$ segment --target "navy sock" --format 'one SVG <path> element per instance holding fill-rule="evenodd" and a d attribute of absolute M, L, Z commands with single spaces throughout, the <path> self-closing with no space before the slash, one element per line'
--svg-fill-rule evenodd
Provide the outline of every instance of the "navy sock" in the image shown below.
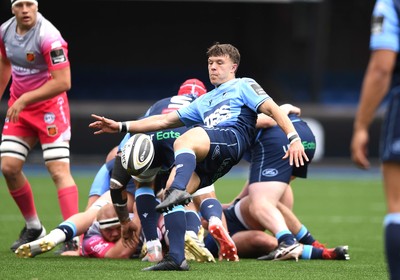
<path fill-rule="evenodd" d="M 196 158 L 195 154 L 192 150 L 188 149 L 182 149 L 175 152 L 175 160 L 176 172 L 175 177 L 170 187 L 181 190 L 185 190 L 188 183 L 196 167 Z"/>
<path fill-rule="evenodd" d="M 384 239 L 385 237 L 385 249 L 386 259 L 388 266 L 390 275 L 390 279 L 400 279 L 400 236 L 400 213 L 390 213 L 385 216 L 384 224 L 385 234 Z"/>
<path fill-rule="evenodd" d="M 294 235 L 288 230 L 283 230 L 281 231 L 276 234 L 277 241 L 278 239 L 278 244 L 282 243 L 280 242 L 284 242 L 289 245 L 290 245 L 294 244 L 296 240 L 295 239 Z"/>
<path fill-rule="evenodd" d="M 186 210 L 185 214 L 186 218 L 186 224 L 187 222 L 186 230 L 189 231 L 194 231 L 197 235 L 201 226 L 201 222 L 200 218 L 196 212 L 191 210 Z"/>
<path fill-rule="evenodd" d="M 136 190 L 135 194 L 135 198 L 137 211 L 142 227 L 143 232 L 147 241 L 154 240 L 158 239 L 157 228 L 157 224 L 159 216 L 155 209 L 158 203 L 155 197 L 154 192 L 151 187 L 141 187 Z"/>
<path fill-rule="evenodd" d="M 304 245 L 303 250 L 301 257 L 301 258 L 306 260 L 313 259 L 323 259 L 322 252 L 323 254 L 323 249 L 312 247 L 314 246 L 308 245 Z"/>
<path fill-rule="evenodd" d="M 168 232 L 169 246 L 169 254 L 171 258 L 173 258 L 176 263 L 180 265 L 185 258 L 184 250 L 185 244 L 184 238 L 185 238 L 186 227 L 185 210 L 183 206 L 180 205 L 175 207 L 169 212 L 165 214 L 164 213 L 165 227 Z"/>
<path fill-rule="evenodd" d="M 218 254 L 219 250 L 218 245 L 214 238 L 210 235 L 212 234 L 207 234 L 204 239 L 204 243 L 206 248 L 209 250 L 214 257 L 218 257 Z"/>
<path fill-rule="evenodd" d="M 76 229 L 75 224 L 72 223 L 68 221 L 64 221 L 66 222 L 62 222 L 57 228 L 63 231 L 65 235 L 65 241 L 69 241 L 73 239 L 76 235 Z"/>
<path fill-rule="evenodd" d="M 223 210 L 222 207 L 221 203 L 216 199 L 214 198 L 207 198 L 201 203 L 200 210 L 201 215 L 204 219 L 208 221 L 209 220 L 212 215 L 221 219 Z"/>
<path fill-rule="evenodd" d="M 311 234 L 308 230 L 303 224 L 299 232 L 295 236 L 298 241 L 303 244 L 312 245 L 315 240 Z"/>

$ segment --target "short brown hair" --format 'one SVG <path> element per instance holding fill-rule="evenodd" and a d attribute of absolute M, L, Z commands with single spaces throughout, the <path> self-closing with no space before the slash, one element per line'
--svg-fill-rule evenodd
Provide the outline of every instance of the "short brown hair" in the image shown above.
<path fill-rule="evenodd" d="M 240 54 L 237 48 L 230 44 L 221 44 L 217 42 L 216 43 L 209 48 L 208 47 L 207 53 L 207 57 L 218 56 L 226 56 L 230 57 L 233 62 L 239 66 L 240 60 Z"/>

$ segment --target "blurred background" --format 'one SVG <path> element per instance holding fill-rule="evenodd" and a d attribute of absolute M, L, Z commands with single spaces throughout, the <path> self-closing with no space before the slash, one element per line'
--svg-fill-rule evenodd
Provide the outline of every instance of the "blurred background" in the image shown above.
<path fill-rule="evenodd" d="M 207 48 L 215 42 L 231 43 L 240 49 L 242 58 L 237 77 L 253 77 L 278 104 L 289 103 L 302 107 L 302 115 L 309 121 L 317 137 L 317 161 L 350 163 L 349 148 L 353 121 L 363 76 L 369 56 L 370 19 L 375 0 L 279 0 L 161 1 L 92 1 L 88 0 L 70 1 L 39 1 L 39 11 L 58 28 L 69 45 L 69 54 L 72 72 L 72 88 L 69 92 L 71 108 L 73 138 L 71 144 L 72 159 L 77 161 L 104 158 L 109 149 L 119 143 L 122 135 L 106 135 L 94 136 L 88 125 L 91 121 L 90 114 L 95 113 L 119 120 L 135 119 L 145 112 L 149 105 L 158 99 L 176 94 L 180 84 L 186 79 L 195 77 L 204 81 L 208 88 L 213 89 L 208 79 L 206 55 Z M 381 112 L 371 128 L 370 156 L 374 159 L 378 157 L 378 141 Z M 1 1 L 0 16 L 1 23 L 11 17 L 9 0 Z M 0 107 L 1 121 L 4 117 L 8 93 L 4 93 Z M 41 153 L 38 149 L 38 155 L 41 161 Z M 34 152 L 31 160 L 35 160 Z"/>

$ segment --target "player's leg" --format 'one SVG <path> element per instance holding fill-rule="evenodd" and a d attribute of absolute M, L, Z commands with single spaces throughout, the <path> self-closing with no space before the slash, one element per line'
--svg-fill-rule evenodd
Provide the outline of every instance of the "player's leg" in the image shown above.
<path fill-rule="evenodd" d="M 64 220 L 79 212 L 78 189 L 70 171 L 69 152 L 69 141 L 63 141 L 65 142 L 42 144 L 43 154 L 46 166 L 57 189 L 58 200 L 62 216 Z M 79 248 L 79 238 L 78 235 L 75 239 L 64 243 L 64 245 L 57 252 L 57 254 L 61 254 L 66 251 L 77 251 Z"/>
<path fill-rule="evenodd" d="M 185 256 L 187 260 L 195 260 L 198 262 L 216 262 L 213 256 L 205 246 L 203 239 L 204 239 L 204 232 L 198 210 L 194 203 L 190 203 L 185 206 L 185 216 L 187 224 L 186 232 L 185 237 Z"/>
<path fill-rule="evenodd" d="M 232 237 L 237 247 L 238 253 L 241 258 L 256 258 L 266 254 L 266 252 L 270 252 L 276 248 L 278 244 L 276 238 L 270 235 L 265 232 L 257 230 L 245 230 L 247 231 L 242 231 L 235 234 Z"/>
<path fill-rule="evenodd" d="M 63 142 L 58 142 L 54 143 L 42 144 L 43 154 L 46 166 L 57 189 L 59 204 L 64 221 L 79 211 L 78 202 L 78 192 L 76 184 L 70 172 L 69 151 L 69 144 L 67 140 Z"/>
<path fill-rule="evenodd" d="M 25 221 L 25 225 L 21 232 L 19 237 L 12 245 L 10 249 L 14 252 L 20 245 L 34 240 L 46 234 L 45 230 L 40 221 L 35 206 L 34 199 L 30 183 L 22 171 L 26 158 L 31 148 L 37 143 L 37 137 L 19 137 L 7 135 L 3 135 L 0 148 L 1 154 L 1 169 L 11 196 L 12 196 L 22 215 Z M 8 129 L 12 129 L 12 126 Z"/>
<path fill-rule="evenodd" d="M 153 266 L 144 269 L 145 271 L 160 270 L 189 270 L 185 257 L 185 235 L 187 226 L 186 223 L 185 208 L 181 205 L 176 205 L 174 206 L 168 206 L 168 212 L 163 213 L 166 232 L 168 232 L 169 247 L 169 251 L 159 263 Z M 169 191 L 175 176 L 175 166 L 171 172 L 168 179 L 165 193 L 170 195 L 174 193 Z M 198 185 L 200 180 L 194 172 L 189 179 L 193 182 L 188 182 L 189 185 Z"/>
<path fill-rule="evenodd" d="M 206 187 L 198 189 L 193 195 L 195 204 L 200 210 L 203 219 L 208 222 L 208 230 L 216 242 L 218 246 L 219 250 L 219 260 L 225 259 L 229 261 L 238 261 L 239 259 L 235 243 L 230 236 L 228 232 L 226 223 L 221 203 L 217 200 L 214 189 L 214 184 Z"/>
<path fill-rule="evenodd" d="M 202 161 L 208 154 L 210 146 L 210 140 L 208 135 L 203 128 L 197 127 L 189 130 L 177 138 L 174 143 L 175 167 L 174 172 L 170 178 L 172 179 L 170 187 L 166 192 L 164 199 L 157 207 L 157 211 L 162 212 L 168 211 L 168 209 L 176 205 L 184 205 L 190 202 L 190 195 L 186 192 L 186 188 L 196 167 L 197 162 Z"/>
<path fill-rule="evenodd" d="M 39 254 L 49 251 L 59 244 L 70 241 L 75 237 L 85 233 L 93 223 L 99 210 L 105 205 L 111 203 L 110 193 L 106 192 L 90 207 L 84 211 L 73 215 L 61 223 L 48 234 L 43 237 L 28 243 L 19 246 L 15 252 L 17 256 L 23 258 L 34 257 Z"/>
<path fill-rule="evenodd" d="M 400 189 L 399 185 L 400 169 L 400 164 L 393 162 L 384 162 L 382 165 L 383 178 L 384 182 L 384 188 L 388 209 L 384 221 L 384 226 L 385 252 L 391 279 L 400 279 L 400 237 Z"/>
<path fill-rule="evenodd" d="M 135 186 L 136 184 L 135 198 L 137 213 L 139 217 L 144 235 L 146 240 L 146 244 L 147 252 L 142 261 L 157 262 L 163 258 L 161 242 L 158 235 L 157 224 L 160 216 L 155 209 L 155 208 L 159 203 L 155 195 L 154 186 L 154 180 L 158 170 L 156 170 L 148 170 L 144 172 L 145 174 L 135 177 Z"/>
<path fill-rule="evenodd" d="M 305 225 L 304 226 L 301 222 L 289 207 L 285 205 L 290 201 L 294 200 L 289 198 L 294 196 L 290 185 L 289 185 L 284 194 L 281 198 L 285 198 L 280 200 L 277 205 L 278 209 L 282 214 L 289 229 L 295 236 L 300 243 L 315 246 L 313 247 L 325 248 L 325 245 L 317 241 L 311 234 Z M 283 200 L 286 203 L 282 203 Z"/>
<path fill-rule="evenodd" d="M 271 182 L 261 182 L 251 183 L 249 186 L 249 197 L 250 201 L 249 205 L 249 209 L 258 220 L 263 227 L 271 231 L 278 239 L 279 243 L 284 241 L 289 244 L 294 244 L 294 238 L 287 226 L 284 217 L 277 207 L 280 198 L 285 191 L 287 184 L 280 182 L 269 181 Z"/>

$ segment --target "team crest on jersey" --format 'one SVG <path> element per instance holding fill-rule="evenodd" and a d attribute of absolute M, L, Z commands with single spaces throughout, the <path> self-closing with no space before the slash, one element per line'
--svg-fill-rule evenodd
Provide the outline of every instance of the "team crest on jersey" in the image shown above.
<path fill-rule="evenodd" d="M 53 113 L 49 112 L 51 113 L 46 113 L 44 116 L 44 122 L 47 124 L 51 124 L 55 121 L 55 117 L 54 113 Z"/>
<path fill-rule="evenodd" d="M 52 50 L 50 53 L 50 57 L 53 65 L 56 65 L 67 61 L 65 54 L 63 49 L 55 49 L 57 50 Z"/>
<path fill-rule="evenodd" d="M 53 125 L 49 126 L 47 126 L 48 135 L 54 137 L 52 136 L 56 136 L 58 134 L 58 130 L 57 126 Z"/>
<path fill-rule="evenodd" d="M 35 58 L 35 54 L 33 52 L 30 52 L 26 53 L 26 60 L 29 62 L 34 62 Z"/>

